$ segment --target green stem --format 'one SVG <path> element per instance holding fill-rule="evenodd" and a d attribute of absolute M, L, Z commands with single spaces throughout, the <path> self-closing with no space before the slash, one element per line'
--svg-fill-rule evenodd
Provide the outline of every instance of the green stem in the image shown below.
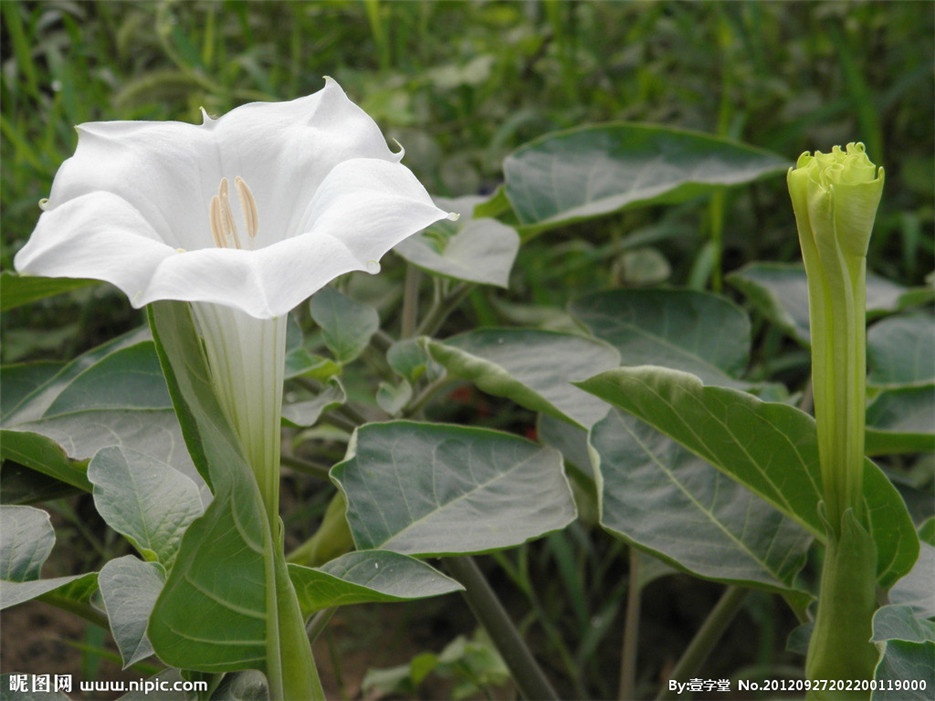
<path fill-rule="evenodd" d="M 686 681 L 695 675 L 741 608 L 749 590 L 736 586 L 728 586 L 682 655 L 676 666 L 669 675 L 670 680 Z M 678 698 L 677 694 L 666 685 L 655 698 L 659 701 Z"/>
<path fill-rule="evenodd" d="M 400 338 L 405 339 L 410 338 L 414 335 L 417 326 L 419 294 L 421 271 L 414 265 L 408 263 L 405 276 Z"/>
<path fill-rule="evenodd" d="M 525 699 L 556 700 L 558 696 L 532 655 L 501 603 L 473 559 L 466 556 L 446 559 L 446 564 L 451 573 L 465 588 L 463 594 L 474 614 L 486 630 L 511 673 L 520 693 Z"/>
<path fill-rule="evenodd" d="M 88 603 L 77 601 L 58 594 L 53 591 L 36 597 L 37 599 L 62 610 L 77 615 L 85 620 L 106 630 L 110 629 L 109 621 L 106 615 L 95 608 Z"/>
<path fill-rule="evenodd" d="M 282 464 L 304 474 L 327 481 L 329 480 L 330 466 L 326 464 L 308 460 L 289 455 L 281 455 L 281 462 Z"/>
<path fill-rule="evenodd" d="M 474 289 L 474 285 L 470 283 L 461 283 L 434 303 L 416 330 L 414 335 L 420 336 L 424 335 L 431 336 L 439 329 L 449 314 L 453 312 L 461 302 Z"/>
<path fill-rule="evenodd" d="M 872 642 L 872 617 L 875 609 L 876 547 L 872 537 L 856 518 L 853 511 L 848 508 L 838 527 L 839 538 L 829 524 L 829 538 L 822 569 L 820 593 L 816 620 L 810 641 L 806 664 L 806 676 L 810 679 L 872 679 L 878 656 L 875 646 Z M 814 691 L 806 695 L 809 701 L 869 698 L 870 692 Z"/>
<path fill-rule="evenodd" d="M 266 663 L 271 701 L 290 701 L 294 699 L 313 701 L 326 701 L 311 649 L 311 643 L 308 637 L 296 594 L 288 574 L 285 562 L 280 554 L 270 558 L 274 576 L 273 596 L 275 605 L 268 632 L 267 658 Z M 281 537 L 276 547 L 282 549 Z"/>
<path fill-rule="evenodd" d="M 636 670 L 641 601 L 641 587 L 639 581 L 639 552 L 631 546 L 629 556 L 629 564 L 627 602 L 623 640 L 618 698 L 622 701 L 635 698 L 635 674 Z"/>

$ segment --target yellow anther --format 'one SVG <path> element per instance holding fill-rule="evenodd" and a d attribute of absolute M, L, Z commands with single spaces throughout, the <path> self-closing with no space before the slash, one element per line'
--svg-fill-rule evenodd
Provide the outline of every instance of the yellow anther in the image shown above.
<path fill-rule="evenodd" d="M 250 189 L 241 176 L 235 177 L 235 184 L 247 232 L 251 239 L 256 237 L 258 229 L 258 213 L 254 197 Z"/>
<path fill-rule="evenodd" d="M 232 242 L 235 248 L 241 248 L 236 225 L 231 208 L 229 197 L 229 183 L 227 178 L 222 178 L 219 186 L 220 220 L 221 230 L 225 244 Z"/>
<path fill-rule="evenodd" d="M 225 248 L 225 243 L 221 229 L 220 221 L 221 217 L 219 197 L 216 195 L 211 199 L 209 211 L 209 220 L 211 231 L 215 245 L 219 248 Z"/>
<path fill-rule="evenodd" d="M 234 218 L 230 202 L 230 195 L 229 182 L 225 176 L 220 182 L 217 195 L 212 197 L 209 207 L 209 222 L 213 239 L 217 247 L 223 248 L 230 247 L 241 248 L 236 222 Z M 258 213 L 254 197 L 243 178 L 237 176 L 234 182 L 247 232 L 251 240 L 258 234 Z"/>

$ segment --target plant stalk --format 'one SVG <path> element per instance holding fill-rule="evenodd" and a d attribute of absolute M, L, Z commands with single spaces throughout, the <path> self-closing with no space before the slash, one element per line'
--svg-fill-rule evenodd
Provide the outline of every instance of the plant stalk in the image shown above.
<path fill-rule="evenodd" d="M 632 546 L 629 550 L 629 566 L 627 600 L 622 650 L 618 697 L 620 701 L 635 698 L 635 683 L 638 643 L 641 605 L 641 587 L 639 581 L 639 552 Z"/>
<path fill-rule="evenodd" d="M 468 556 L 448 558 L 446 564 L 452 576 L 465 587 L 463 595 L 475 616 L 485 629 L 504 660 L 522 697 L 528 700 L 557 700 L 559 697 L 535 660 L 501 603 L 481 572 L 474 559 Z"/>
<path fill-rule="evenodd" d="M 747 589 L 732 585 L 727 587 L 714 607 L 682 655 L 669 677 L 681 681 L 690 679 L 698 670 L 740 610 L 748 594 Z M 665 685 L 656 697 L 657 701 L 672 700 L 679 697 Z"/>

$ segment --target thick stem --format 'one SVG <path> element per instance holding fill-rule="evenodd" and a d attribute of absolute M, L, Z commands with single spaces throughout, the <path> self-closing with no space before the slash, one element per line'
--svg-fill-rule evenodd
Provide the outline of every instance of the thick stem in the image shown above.
<path fill-rule="evenodd" d="M 835 535 L 829 525 L 829 538 L 822 569 L 821 584 L 817 615 L 809 646 L 806 664 L 807 679 L 871 679 L 879 656 L 872 641 L 872 617 L 876 606 L 875 595 L 876 573 L 876 547 L 872 537 L 857 520 L 852 510 L 847 510 L 838 529 L 840 536 Z M 807 699 L 814 701 L 869 698 L 870 691 L 817 691 L 809 692 Z"/>
<path fill-rule="evenodd" d="M 521 695 L 528 700 L 553 700 L 559 698 L 537 663 L 494 592 L 471 557 L 455 557 L 445 560 L 449 571 L 465 588 L 463 594 L 475 616 L 484 627 L 508 667 Z"/>
<path fill-rule="evenodd" d="M 284 560 L 278 555 L 273 562 L 274 576 L 275 620 L 271 620 L 268 633 L 267 675 L 269 680 L 271 701 L 290 701 L 294 699 L 313 701 L 326 701 L 311 649 L 311 643 L 308 637 L 296 594 L 292 584 Z M 275 547 L 282 549 L 281 537 Z"/>

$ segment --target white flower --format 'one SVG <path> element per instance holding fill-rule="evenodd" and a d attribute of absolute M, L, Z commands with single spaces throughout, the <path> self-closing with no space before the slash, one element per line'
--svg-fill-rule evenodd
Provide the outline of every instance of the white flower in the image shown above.
<path fill-rule="evenodd" d="M 118 286 L 137 308 L 156 300 L 207 302 L 235 308 L 259 319 L 283 315 L 339 275 L 356 270 L 379 271 L 378 259 L 404 238 L 448 215 L 434 205 L 423 187 L 389 147 L 375 122 L 348 99 L 336 82 L 327 78 L 325 87 L 313 95 L 288 102 L 246 104 L 215 120 L 205 115 L 203 125 L 174 122 L 97 122 L 80 125 L 77 151 L 59 169 L 33 235 L 14 260 L 20 274 L 100 279 Z"/>
<path fill-rule="evenodd" d="M 215 120 L 205 115 L 203 125 L 169 122 L 102 122 L 80 125 L 77 151 L 60 167 L 32 237 L 14 258 L 20 274 L 106 280 L 122 290 L 136 308 L 163 299 L 189 302 L 202 335 L 214 389 L 251 462 L 271 524 L 278 518 L 280 426 L 287 312 L 338 276 L 356 270 L 378 271 L 381 256 L 408 236 L 449 215 L 436 207 L 412 173 L 400 163 L 402 153 L 392 153 L 374 120 L 348 99 L 336 82 L 327 78 L 325 87 L 313 95 L 288 102 L 246 104 Z"/>

